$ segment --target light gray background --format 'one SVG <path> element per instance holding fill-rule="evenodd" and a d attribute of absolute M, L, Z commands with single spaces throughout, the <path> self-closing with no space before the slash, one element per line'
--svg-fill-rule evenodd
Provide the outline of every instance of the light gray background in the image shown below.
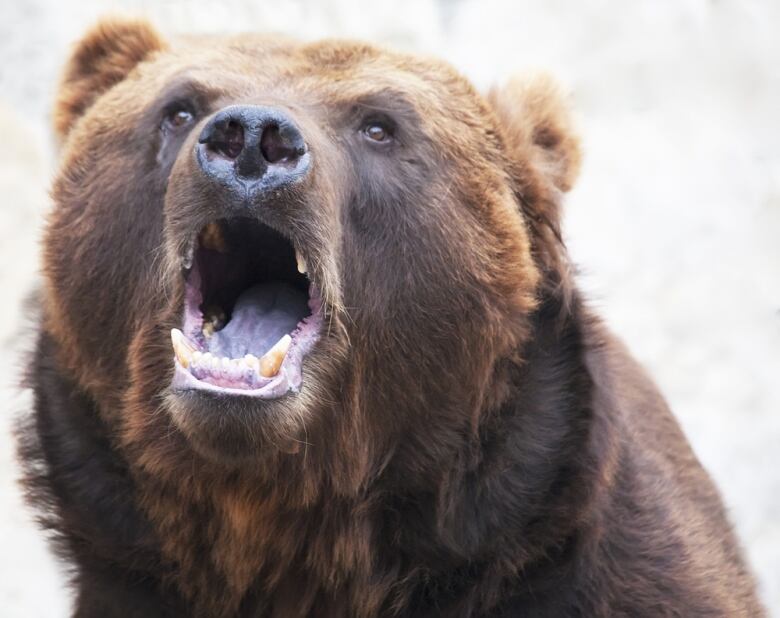
<path fill-rule="evenodd" d="M 20 301 L 36 280 L 38 232 L 48 207 L 47 190 L 54 167 L 47 114 L 57 76 L 71 42 L 101 13 L 149 14 L 163 31 L 276 30 L 311 38 L 326 36 L 357 37 L 447 58 L 483 88 L 520 69 L 548 68 L 571 90 L 581 126 L 586 155 L 581 180 L 567 202 L 566 239 L 583 273 L 580 280 L 592 301 L 660 383 L 702 461 L 717 480 L 761 584 L 761 594 L 775 615 L 780 616 L 780 311 L 780 2 L 679 0 L 561 2 L 399 0 L 376 2 L 353 0 L 302 1 L 216 0 L 102 3 L 95 0 L 4 0 L 0 12 L 0 185 L 1 197 L 0 239 L 0 400 L 0 615 L 7 617 L 65 616 L 69 602 L 62 568 L 54 562 L 19 499 L 9 426 L 13 414 L 29 405 L 29 395 L 15 387 L 24 319 Z"/>

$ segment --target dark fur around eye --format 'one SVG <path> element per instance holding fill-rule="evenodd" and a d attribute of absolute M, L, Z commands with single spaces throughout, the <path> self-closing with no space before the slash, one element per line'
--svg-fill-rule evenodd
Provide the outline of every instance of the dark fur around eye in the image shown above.
<path fill-rule="evenodd" d="M 166 106 L 163 112 L 161 123 L 161 129 L 167 132 L 182 130 L 192 125 L 196 118 L 196 113 L 193 105 L 188 101 L 176 101 Z"/>
<path fill-rule="evenodd" d="M 373 144 L 380 145 L 388 144 L 394 140 L 396 132 L 396 126 L 392 119 L 383 116 L 381 117 L 370 117 L 364 120 L 361 125 L 360 132 L 365 139 Z"/>

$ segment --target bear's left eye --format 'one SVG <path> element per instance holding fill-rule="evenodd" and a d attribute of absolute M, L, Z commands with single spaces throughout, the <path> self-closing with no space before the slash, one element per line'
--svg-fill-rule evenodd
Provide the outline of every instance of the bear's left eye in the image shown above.
<path fill-rule="evenodd" d="M 162 128 L 166 130 L 179 130 L 191 124 L 195 120 L 195 115 L 193 111 L 187 107 L 182 105 L 177 105 L 165 111 L 162 123 Z"/>
<path fill-rule="evenodd" d="M 385 143 L 390 141 L 393 136 L 393 128 L 389 123 L 381 121 L 370 121 L 365 124 L 362 129 L 363 135 L 370 141 L 378 143 Z"/>

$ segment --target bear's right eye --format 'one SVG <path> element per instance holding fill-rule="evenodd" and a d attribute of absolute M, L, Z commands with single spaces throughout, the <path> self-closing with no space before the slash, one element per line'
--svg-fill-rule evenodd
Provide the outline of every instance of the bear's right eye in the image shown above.
<path fill-rule="evenodd" d="M 190 125 L 195 120 L 195 114 L 189 107 L 179 104 L 166 110 L 162 123 L 162 128 L 165 130 L 176 131 Z"/>

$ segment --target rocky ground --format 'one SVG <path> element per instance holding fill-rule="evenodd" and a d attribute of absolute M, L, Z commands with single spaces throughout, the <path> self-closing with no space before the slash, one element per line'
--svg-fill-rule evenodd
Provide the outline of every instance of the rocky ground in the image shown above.
<path fill-rule="evenodd" d="M 48 206 L 46 191 L 54 166 L 47 116 L 57 72 L 73 39 L 98 16 L 108 11 L 150 15 L 165 32 L 257 29 L 285 31 L 307 38 L 333 35 L 358 37 L 448 58 L 483 88 L 517 70 L 535 67 L 549 68 L 571 89 L 585 141 L 586 159 L 579 185 L 568 201 L 566 236 L 589 297 L 660 383 L 702 461 L 718 481 L 772 612 L 780 617 L 780 224 L 780 37 L 780 4 L 767 0 L 666 0 L 626 3 L 615 0 L 590 0 L 580 3 L 482 0 L 400 0 L 371 3 L 348 0 L 268 2 L 263 0 L 173 0 L 109 2 L 94 0 L 31 0 L 4 5 L 0 31 L 0 189 L 4 198 L 0 232 L 0 401 L 0 614 L 6 618 L 66 616 L 69 602 L 63 569 L 50 555 L 20 501 L 10 428 L 12 417 L 29 406 L 29 395 L 16 387 L 25 324 L 21 301 L 36 281 L 38 231 Z"/>

